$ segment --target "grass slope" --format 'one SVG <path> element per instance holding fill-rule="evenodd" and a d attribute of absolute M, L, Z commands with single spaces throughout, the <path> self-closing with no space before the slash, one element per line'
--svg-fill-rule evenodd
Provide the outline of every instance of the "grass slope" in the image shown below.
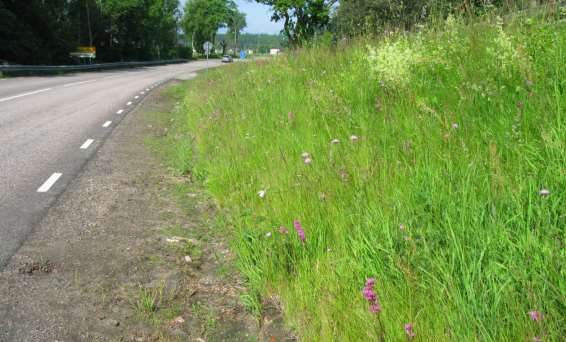
<path fill-rule="evenodd" d="M 565 23 L 519 18 L 505 24 L 495 17 L 467 26 L 451 18 L 440 28 L 413 35 L 396 35 L 335 48 L 315 47 L 269 61 L 236 65 L 214 71 L 191 84 L 184 102 L 190 139 L 179 140 L 179 169 L 203 179 L 221 207 L 233 231 L 241 268 L 253 289 L 245 301 L 259 311 L 261 297 L 276 294 L 280 298 L 290 325 L 306 340 L 340 341 L 395 340 L 409 339 L 403 326 L 411 322 L 416 339 L 431 341 L 525 341 L 537 337 L 558 342 L 564 335 L 565 299 L 564 245 L 566 221 L 566 30 Z M 367 278 L 376 278 L 375 290 L 383 311 L 373 315 L 361 291 Z M 293 223 L 298 220 L 306 235 L 302 244 Z M 542 313 L 542 320 L 532 320 L 528 313 L 533 310 Z"/>

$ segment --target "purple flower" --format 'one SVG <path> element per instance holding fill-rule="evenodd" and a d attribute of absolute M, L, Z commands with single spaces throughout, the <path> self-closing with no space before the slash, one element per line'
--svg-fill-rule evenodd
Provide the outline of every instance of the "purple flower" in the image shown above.
<path fill-rule="evenodd" d="M 288 233 L 288 231 L 286 227 L 282 226 L 281 227 L 280 225 L 279 232 L 284 235 Z"/>
<path fill-rule="evenodd" d="M 297 220 L 294 221 L 294 226 L 300 239 L 303 244 L 305 243 L 305 233 L 299 221 Z"/>
<path fill-rule="evenodd" d="M 379 299 L 374 289 L 375 283 L 375 279 L 373 278 L 368 278 L 366 281 L 365 286 L 362 291 L 364 298 L 368 301 L 370 305 L 369 310 L 371 313 L 376 314 L 380 313 L 382 310 Z"/>
<path fill-rule="evenodd" d="M 410 339 L 411 339 L 416 336 L 416 334 L 413 329 L 413 325 L 412 323 L 408 323 L 404 325 L 404 329 L 406 333 L 409 338 Z"/>
<path fill-rule="evenodd" d="M 382 309 L 379 303 L 375 302 L 377 303 L 372 304 L 369 309 L 371 313 L 377 314 L 381 312 L 382 310 Z"/>
<path fill-rule="evenodd" d="M 528 313 L 531 319 L 536 322 L 540 321 L 542 318 L 542 313 L 538 311 L 532 310 L 534 311 L 529 311 Z"/>

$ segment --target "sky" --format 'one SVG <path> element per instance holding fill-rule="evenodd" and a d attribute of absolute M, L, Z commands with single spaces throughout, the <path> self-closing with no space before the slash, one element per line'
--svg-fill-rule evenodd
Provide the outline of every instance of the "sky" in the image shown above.
<path fill-rule="evenodd" d="M 254 1 L 239 0 L 235 0 L 238 6 L 240 11 L 246 14 L 247 27 L 244 30 L 245 33 L 261 33 L 278 34 L 282 30 L 283 22 L 275 23 L 270 20 L 272 13 L 269 6 L 258 4 Z M 183 7 L 186 0 L 181 0 L 182 5 Z"/>

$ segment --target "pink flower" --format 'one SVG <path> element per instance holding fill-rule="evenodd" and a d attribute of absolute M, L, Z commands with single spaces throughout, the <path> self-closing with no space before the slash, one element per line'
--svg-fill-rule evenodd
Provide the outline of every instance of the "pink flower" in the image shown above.
<path fill-rule="evenodd" d="M 529 311 L 528 313 L 531 319 L 536 322 L 540 321 L 542 318 L 542 313 L 538 311 L 532 310 L 534 311 Z"/>
<path fill-rule="evenodd" d="M 408 323 L 404 325 L 404 329 L 409 339 L 411 339 L 416 336 L 416 334 L 413 329 L 413 325 L 412 323 Z"/>
<path fill-rule="evenodd" d="M 368 301 L 370 305 L 369 310 L 371 313 L 376 314 L 380 313 L 382 310 L 380 303 L 379 298 L 375 292 L 374 288 L 375 284 L 375 279 L 373 278 L 368 278 L 366 281 L 365 287 L 363 288 L 362 293 L 367 302 Z"/>
<path fill-rule="evenodd" d="M 282 226 L 281 227 L 280 225 L 279 232 L 284 235 L 288 233 L 288 231 L 286 227 Z"/>
<path fill-rule="evenodd" d="M 304 230 L 301 225 L 299 221 L 297 220 L 294 221 L 294 226 L 300 239 L 303 244 L 305 243 L 305 234 Z"/>

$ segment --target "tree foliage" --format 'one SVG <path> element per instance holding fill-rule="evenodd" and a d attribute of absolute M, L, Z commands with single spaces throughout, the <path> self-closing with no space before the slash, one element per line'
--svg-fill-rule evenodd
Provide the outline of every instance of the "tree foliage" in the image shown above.
<path fill-rule="evenodd" d="M 184 9 L 184 16 L 182 22 L 184 31 L 191 37 L 194 49 L 201 53 L 203 52 L 203 44 L 207 41 L 215 42 L 216 34 L 220 28 L 228 27 L 232 31 L 237 30 L 239 33 L 246 25 L 245 14 L 239 12 L 237 6 L 233 0 L 188 0 Z"/>
<path fill-rule="evenodd" d="M 75 51 L 80 46 L 96 46 L 98 62 L 129 60 L 146 60 L 178 57 L 177 33 L 179 15 L 179 0 L 23 0 L 0 0 L 0 58 L 12 62 L 26 64 L 54 64 L 70 62 L 69 53 Z"/>
<path fill-rule="evenodd" d="M 256 0 L 256 2 L 271 6 L 273 11 L 272 21 L 283 21 L 284 26 L 283 32 L 291 45 L 300 45 L 304 42 L 312 38 L 317 32 L 321 32 L 328 24 L 330 20 L 330 14 L 333 7 L 337 2 L 337 0 Z"/>

